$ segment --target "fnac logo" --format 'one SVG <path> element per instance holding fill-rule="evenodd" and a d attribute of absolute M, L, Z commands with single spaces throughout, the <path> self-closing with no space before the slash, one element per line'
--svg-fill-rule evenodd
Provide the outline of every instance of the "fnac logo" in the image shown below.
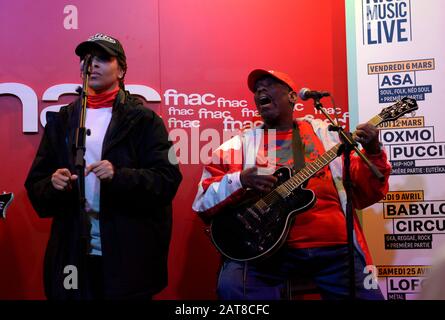
<path fill-rule="evenodd" d="M 30 87 L 24 84 L 18 83 L 0 83 L 0 95 L 12 95 L 17 97 L 22 103 L 22 131 L 25 133 L 34 133 L 38 132 L 38 98 L 34 90 Z M 79 86 L 79 84 L 61 84 L 55 85 L 47 89 L 43 94 L 42 101 L 49 102 L 56 102 L 63 94 L 77 94 L 76 90 Z M 148 102 L 160 102 L 161 98 L 158 92 L 149 86 L 133 84 L 135 85 L 126 85 L 125 88 L 131 93 L 143 97 Z M 43 127 L 46 125 L 46 112 L 51 111 L 58 111 L 64 104 L 58 104 L 49 106 L 43 109 L 40 114 L 40 121 Z"/>

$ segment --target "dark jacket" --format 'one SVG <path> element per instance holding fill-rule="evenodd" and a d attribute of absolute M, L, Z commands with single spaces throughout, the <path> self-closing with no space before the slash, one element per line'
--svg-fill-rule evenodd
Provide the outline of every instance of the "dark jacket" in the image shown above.
<path fill-rule="evenodd" d="M 167 285 L 167 261 L 172 225 L 172 200 L 182 179 L 178 166 L 170 163 L 168 156 L 171 143 L 162 120 L 152 111 L 144 107 L 139 99 L 120 90 L 113 107 L 112 118 L 103 142 L 102 159 L 110 161 L 115 166 L 115 174 L 111 181 L 101 183 L 100 206 L 100 227 L 106 298 L 120 298 L 147 297 L 158 292 Z M 71 191 L 58 191 L 51 185 L 51 175 L 59 168 L 69 168 L 74 174 L 73 148 L 80 107 L 80 99 L 62 109 L 53 119 L 48 121 L 37 153 L 25 183 L 28 194 L 34 208 L 40 217 L 53 217 L 50 236 L 45 254 L 44 269 L 44 280 L 46 296 L 51 299 L 79 299 L 86 298 L 82 286 L 83 268 L 85 253 L 80 241 L 81 220 L 79 216 L 79 197 L 76 187 Z M 63 272 L 66 265 L 75 265 L 79 270 L 79 290 L 65 290 L 63 283 L 68 274 Z"/>

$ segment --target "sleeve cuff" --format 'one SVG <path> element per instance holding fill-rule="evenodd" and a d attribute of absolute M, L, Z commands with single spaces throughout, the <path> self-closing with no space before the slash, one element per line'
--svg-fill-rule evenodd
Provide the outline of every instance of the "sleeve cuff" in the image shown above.
<path fill-rule="evenodd" d="M 240 180 L 240 171 L 236 171 L 238 172 L 231 173 L 227 175 L 227 182 L 230 187 L 229 188 L 231 192 L 233 192 L 239 189 L 243 188 L 243 187 Z"/>
<path fill-rule="evenodd" d="M 379 153 L 372 154 L 367 152 L 363 148 L 364 154 L 365 156 L 372 160 L 378 160 L 382 159 L 382 160 L 386 161 L 387 157 L 387 155 L 384 148 L 382 146 Z"/>

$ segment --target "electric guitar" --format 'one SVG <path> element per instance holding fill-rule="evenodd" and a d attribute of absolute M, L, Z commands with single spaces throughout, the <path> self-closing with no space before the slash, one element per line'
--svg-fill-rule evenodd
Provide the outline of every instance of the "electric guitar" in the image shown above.
<path fill-rule="evenodd" d="M 340 142 L 314 161 L 306 164 L 304 168 L 292 176 L 292 170 L 287 167 L 282 167 L 275 171 L 274 175 L 279 179 L 273 190 L 266 195 L 262 195 L 252 190 L 248 190 L 244 199 L 239 203 L 225 207 L 213 217 L 210 226 L 210 235 L 213 243 L 221 254 L 233 260 L 246 261 L 268 257 L 278 250 L 286 240 L 291 225 L 296 215 L 301 213 L 313 206 L 316 199 L 313 191 L 302 187 L 312 176 L 339 156 Z M 385 108 L 367 123 L 377 126 L 382 123 L 395 120 L 418 109 L 416 100 L 406 97 L 392 105 Z"/>
<path fill-rule="evenodd" d="M 4 192 L 3 194 L 0 194 L 0 218 L 6 219 L 6 210 L 12 201 L 14 197 L 13 193 L 8 193 Z"/>

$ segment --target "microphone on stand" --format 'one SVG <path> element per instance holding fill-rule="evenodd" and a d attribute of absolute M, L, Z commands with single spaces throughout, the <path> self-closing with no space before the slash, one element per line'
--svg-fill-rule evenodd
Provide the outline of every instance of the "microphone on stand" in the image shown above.
<path fill-rule="evenodd" d="M 92 55 L 90 54 L 86 54 L 83 60 L 83 72 L 84 76 L 87 75 L 89 75 L 91 72 L 91 68 L 90 68 L 92 60 Z"/>
<path fill-rule="evenodd" d="M 78 224 L 80 225 L 80 242 L 81 254 L 88 252 L 89 244 L 89 225 L 88 216 L 86 212 L 85 178 L 84 174 L 86 167 L 85 159 L 86 143 L 86 137 L 88 132 L 85 126 L 88 90 L 88 86 L 89 76 L 91 72 L 91 66 L 92 58 L 91 54 L 86 54 L 83 60 L 82 73 L 83 71 L 83 83 L 81 93 L 81 108 L 79 108 L 79 119 L 78 126 L 76 129 L 74 149 L 74 165 L 79 178 L 77 180 L 78 195 L 80 204 L 80 211 Z"/>
<path fill-rule="evenodd" d="M 312 98 L 313 99 L 320 99 L 323 97 L 330 96 L 330 93 L 326 91 L 314 91 L 307 88 L 302 88 L 299 93 L 298 96 L 304 101 Z"/>
<path fill-rule="evenodd" d="M 81 96 L 82 100 L 86 99 L 87 93 L 87 86 L 90 74 L 91 74 L 91 70 L 92 56 L 91 54 L 86 54 L 83 59 L 82 71 L 83 81 L 83 85 L 76 90 Z M 83 102 L 86 103 L 86 102 L 87 101 Z"/>

